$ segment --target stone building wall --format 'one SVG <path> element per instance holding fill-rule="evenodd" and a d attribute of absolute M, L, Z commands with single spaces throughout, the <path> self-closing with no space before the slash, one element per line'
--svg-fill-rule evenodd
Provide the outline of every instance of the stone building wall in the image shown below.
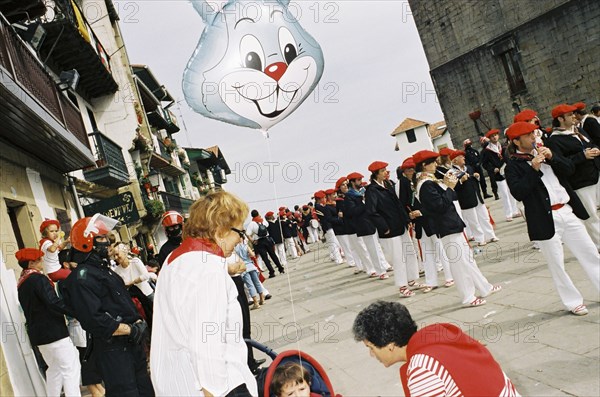
<path fill-rule="evenodd" d="M 557 103 L 583 101 L 589 105 L 600 100 L 600 27 L 600 2 L 593 0 L 527 0 L 511 0 L 465 1 L 447 0 L 434 2 L 418 0 L 409 1 L 431 69 L 431 76 L 455 146 L 467 137 L 474 138 L 478 133 L 468 114 L 480 109 L 479 132 L 484 133 L 490 128 L 508 127 L 517 109 L 531 108 L 537 110 L 545 127 L 550 125 L 550 109 Z M 510 89 L 502 61 L 497 53 L 508 49 L 514 52 L 515 61 L 521 70 L 526 89 L 516 93 Z"/>

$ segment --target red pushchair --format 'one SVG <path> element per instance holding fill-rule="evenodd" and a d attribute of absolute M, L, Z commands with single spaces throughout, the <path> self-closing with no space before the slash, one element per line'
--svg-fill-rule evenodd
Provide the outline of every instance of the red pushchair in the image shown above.
<path fill-rule="evenodd" d="M 300 364 L 306 368 L 311 376 L 311 386 L 310 388 L 311 394 L 319 395 L 323 397 L 343 397 L 333 391 L 333 387 L 323 367 L 312 357 L 308 354 L 297 350 L 289 350 L 279 353 L 279 354 L 267 346 L 253 340 L 247 339 L 245 341 L 254 348 L 268 355 L 273 360 L 268 368 L 262 368 L 256 375 L 259 397 L 275 397 L 270 391 L 270 385 L 275 371 L 278 366 L 291 362 Z"/>

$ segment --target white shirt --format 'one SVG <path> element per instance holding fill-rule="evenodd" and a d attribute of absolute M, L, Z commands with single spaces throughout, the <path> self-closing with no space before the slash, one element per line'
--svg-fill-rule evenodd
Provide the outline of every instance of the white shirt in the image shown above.
<path fill-rule="evenodd" d="M 54 244 L 54 242 L 50 240 L 45 240 L 40 249 L 44 253 L 43 260 L 43 265 L 45 274 L 49 274 L 60 270 L 61 265 L 58 257 L 59 252 L 58 248 L 54 253 L 49 251 L 48 248 Z"/>
<path fill-rule="evenodd" d="M 189 251 L 163 266 L 157 284 L 154 301 L 154 312 L 150 361 L 152 381 L 157 395 L 168 396 L 204 396 L 203 387 L 216 396 L 224 396 L 244 382 L 253 397 L 258 395 L 256 382 L 247 365 L 247 348 L 242 336 L 242 314 L 235 285 L 227 271 L 225 259 L 217 255 L 201 251 Z"/>
<path fill-rule="evenodd" d="M 255 241 L 259 238 L 257 234 L 258 232 L 259 224 L 255 221 L 251 221 L 248 225 L 246 229 L 246 233 L 251 240 L 251 241 Z"/>
<path fill-rule="evenodd" d="M 140 278 L 141 282 L 135 284 L 144 294 L 144 295 L 148 296 L 154 292 L 152 288 L 149 284 L 147 280 L 149 279 L 149 274 L 147 270 L 142 262 L 139 258 L 129 258 L 129 265 L 125 268 L 119 265 L 114 268 L 114 272 L 120 276 L 123 280 L 126 285 L 132 284 L 135 279 Z"/>
<path fill-rule="evenodd" d="M 541 166 L 540 170 L 543 174 L 541 178 L 548 192 L 551 205 L 562 204 L 566 204 L 571 200 L 566 190 L 560 183 L 550 165 L 545 162 L 540 165 Z M 537 152 L 534 148 L 533 155 L 537 155 Z M 531 161 L 527 162 L 531 165 L 532 163 Z M 519 153 L 523 152 L 517 151 Z"/>

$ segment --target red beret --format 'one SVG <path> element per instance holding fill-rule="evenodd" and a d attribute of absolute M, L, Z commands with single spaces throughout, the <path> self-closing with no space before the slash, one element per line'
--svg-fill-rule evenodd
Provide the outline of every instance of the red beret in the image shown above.
<path fill-rule="evenodd" d="M 347 177 L 348 180 L 361 179 L 365 177 L 361 174 L 357 172 L 351 172 Z"/>
<path fill-rule="evenodd" d="M 41 250 L 33 248 L 25 248 L 16 252 L 15 255 L 17 259 L 18 262 L 24 262 L 35 261 L 40 258 L 44 256 L 44 254 Z"/>
<path fill-rule="evenodd" d="M 278 217 L 285 217 L 286 215 L 285 211 L 279 211 L 278 215 L 280 216 Z"/>
<path fill-rule="evenodd" d="M 335 193 L 335 189 L 327 189 L 326 191 L 325 189 L 325 194 L 327 195 L 331 195 Z"/>
<path fill-rule="evenodd" d="M 417 164 L 421 163 L 429 159 L 434 159 L 440 156 L 440 154 L 439 153 L 428 150 L 423 150 L 416 153 L 412 156 L 414 163 Z"/>
<path fill-rule="evenodd" d="M 491 138 L 493 135 L 501 133 L 499 129 L 491 129 L 493 130 L 489 130 L 485 135 L 486 138 Z"/>
<path fill-rule="evenodd" d="M 137 247 L 132 247 L 131 249 L 131 253 L 136 254 L 134 255 L 139 255 L 140 253 L 140 249 L 136 246 Z"/>
<path fill-rule="evenodd" d="M 446 146 L 439 151 L 439 155 L 442 156 L 451 156 L 454 151 Z"/>
<path fill-rule="evenodd" d="M 526 122 L 517 122 L 508 127 L 506 134 L 509 139 L 515 139 L 523 135 L 529 134 L 537 129 L 537 125 Z"/>
<path fill-rule="evenodd" d="M 466 153 L 465 152 L 460 150 L 456 150 L 455 152 L 454 150 L 450 156 L 450 157 L 452 160 L 459 156 L 465 156 Z"/>
<path fill-rule="evenodd" d="M 369 165 L 368 169 L 370 172 L 374 172 L 387 167 L 388 165 L 388 163 L 380 161 L 375 161 Z"/>
<path fill-rule="evenodd" d="M 272 211 L 268 211 L 265 215 L 265 217 L 270 217 L 274 215 L 274 212 Z"/>
<path fill-rule="evenodd" d="M 551 114 L 552 118 L 555 119 L 567 113 L 572 112 L 578 109 L 576 106 L 574 106 L 566 104 L 562 104 L 558 105 L 552 109 Z"/>
<path fill-rule="evenodd" d="M 529 109 L 525 109 L 514 116 L 513 122 L 528 122 L 532 120 L 533 118 L 537 117 L 537 113 L 533 110 Z"/>
<path fill-rule="evenodd" d="M 411 168 L 415 168 L 415 164 L 412 157 L 407 157 L 409 158 L 405 159 L 400 168 L 403 170 L 409 169 Z"/>
<path fill-rule="evenodd" d="M 285 211 L 285 207 L 283 206 L 282 206 L 277 209 L 280 211 Z"/>
<path fill-rule="evenodd" d="M 303 204 L 302 209 L 305 210 L 309 209 L 309 206 L 308 205 L 304 205 Z"/>
<path fill-rule="evenodd" d="M 314 193 L 314 197 L 318 199 L 325 198 L 325 192 L 321 190 L 322 191 L 318 191 Z"/>
<path fill-rule="evenodd" d="M 40 233 L 43 233 L 44 230 L 51 225 L 55 225 L 59 228 L 60 228 L 60 224 L 58 220 L 48 219 L 46 219 L 41 223 L 40 228 Z"/>
<path fill-rule="evenodd" d="M 585 103 L 581 102 L 578 102 L 571 105 L 577 108 L 577 110 L 584 110 L 586 107 Z"/>
<path fill-rule="evenodd" d="M 336 190 L 339 189 L 342 184 L 347 181 L 348 178 L 346 177 L 342 177 L 338 179 L 335 185 L 335 188 Z"/>

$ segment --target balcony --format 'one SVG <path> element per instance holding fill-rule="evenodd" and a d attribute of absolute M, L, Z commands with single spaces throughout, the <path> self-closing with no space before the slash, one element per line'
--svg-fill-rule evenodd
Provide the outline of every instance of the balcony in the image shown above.
<path fill-rule="evenodd" d="M 84 176 L 87 181 L 102 185 L 106 187 L 114 189 L 128 185 L 130 181 L 129 175 L 121 147 L 115 143 L 109 138 L 99 131 L 96 131 L 90 134 L 94 141 L 96 152 L 96 166 L 83 170 Z"/>
<path fill-rule="evenodd" d="M 78 170 L 90 165 L 94 162 L 85 128 L 78 109 L 57 89 L 54 79 L 46 71 L 35 56 L 16 33 L 5 18 L 0 15 L 0 137 L 15 146 L 47 163 L 62 173 Z"/>
<path fill-rule="evenodd" d="M 45 0 L 0 0 L 0 11 L 10 23 L 12 23 L 27 19 L 31 20 L 43 16 L 46 12 Z"/>
<path fill-rule="evenodd" d="M 177 124 L 177 120 L 170 110 L 158 106 L 155 110 L 147 113 L 148 119 L 151 125 L 159 129 L 163 129 L 171 134 L 181 131 Z"/>
<path fill-rule="evenodd" d="M 42 24 L 48 35 L 39 50 L 41 58 L 47 60 L 48 65 L 57 74 L 65 70 L 76 69 L 80 75 L 80 80 L 76 91 L 87 99 L 95 98 L 114 93 L 118 90 L 118 85 L 111 74 L 110 57 L 86 20 L 78 6 L 69 0 L 55 0 L 52 10 L 52 18 Z"/>
<path fill-rule="evenodd" d="M 176 211 L 182 214 L 189 214 L 189 210 L 190 206 L 194 203 L 194 200 L 189 199 L 182 197 L 169 193 L 160 191 L 160 195 L 165 207 L 165 211 L 172 210 Z"/>
<path fill-rule="evenodd" d="M 150 166 L 155 169 L 159 170 L 164 173 L 171 176 L 176 177 L 185 173 L 185 170 L 180 167 L 175 163 L 173 155 L 162 141 L 157 140 L 158 144 L 158 152 L 156 149 L 152 152 L 150 162 Z"/>
<path fill-rule="evenodd" d="M 210 172 L 213 177 L 214 183 L 219 186 L 227 183 L 227 175 L 231 174 L 231 171 L 221 151 L 218 146 L 214 146 L 205 149 L 197 148 L 187 148 L 185 149 L 188 155 L 190 162 L 194 162 L 201 173 L 205 173 Z"/>

